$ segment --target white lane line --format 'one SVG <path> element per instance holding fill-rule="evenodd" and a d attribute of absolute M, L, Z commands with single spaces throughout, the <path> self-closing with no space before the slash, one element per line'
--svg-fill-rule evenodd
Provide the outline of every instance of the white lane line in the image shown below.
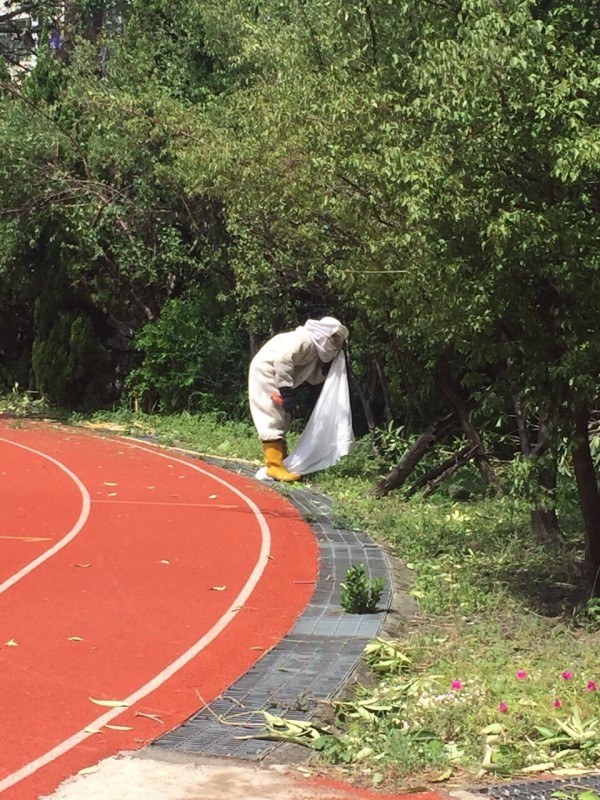
<path fill-rule="evenodd" d="M 173 508 L 182 507 L 213 508 L 222 509 L 235 509 L 240 507 L 233 504 L 229 505 L 209 503 L 198 503 L 176 502 L 158 501 L 136 500 L 101 499 L 92 499 L 92 503 L 122 504 L 141 505 L 153 505 L 175 507 Z"/>
<path fill-rule="evenodd" d="M 258 523 L 261 534 L 261 546 L 257 561 L 245 585 L 222 616 L 197 642 L 163 670 L 139 689 L 123 700 L 128 706 L 132 706 L 157 689 L 194 658 L 220 634 L 234 618 L 249 598 L 259 581 L 268 563 L 271 546 L 271 533 L 266 519 L 256 504 L 242 492 L 225 480 L 193 464 L 165 453 L 127 442 L 128 446 L 180 463 L 206 476 L 229 489 L 235 494 L 250 508 Z M 50 750 L 0 781 L 0 793 L 32 775 L 38 770 L 65 754 L 93 734 L 81 730 Z M 120 707 L 111 710 L 86 725 L 86 729 L 96 730 L 110 722 L 125 712 L 126 708 Z"/>
<path fill-rule="evenodd" d="M 78 488 L 82 498 L 82 504 L 79 516 L 74 526 L 64 537 L 38 557 L 0 584 L 0 595 L 60 551 L 78 535 L 86 523 L 90 513 L 90 496 L 85 486 L 76 474 L 71 471 L 66 465 L 54 458 L 40 451 L 22 444 L 0 437 L 0 441 L 35 454 L 51 462 L 71 478 Z"/>

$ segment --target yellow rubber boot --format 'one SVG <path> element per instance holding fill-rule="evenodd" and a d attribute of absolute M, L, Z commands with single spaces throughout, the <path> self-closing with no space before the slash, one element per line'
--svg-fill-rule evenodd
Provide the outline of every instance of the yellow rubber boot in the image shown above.
<path fill-rule="evenodd" d="M 283 462 L 285 449 L 285 444 L 283 440 L 276 440 L 262 443 L 264 452 L 265 462 L 267 469 L 267 475 L 277 481 L 288 481 L 288 482 L 300 480 L 301 475 L 297 473 L 291 473 L 283 466 Z"/>

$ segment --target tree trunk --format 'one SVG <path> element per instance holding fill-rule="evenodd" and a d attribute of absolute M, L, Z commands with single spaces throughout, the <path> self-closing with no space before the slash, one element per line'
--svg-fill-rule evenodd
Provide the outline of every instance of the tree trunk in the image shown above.
<path fill-rule="evenodd" d="M 531 517 L 532 531 L 537 542 L 541 544 L 547 543 L 560 544 L 564 544 L 564 541 L 555 508 L 551 506 L 546 508 L 542 507 L 538 507 L 531 510 Z M 541 487 L 545 490 L 548 495 L 554 499 L 556 495 L 556 469 L 554 464 L 552 467 L 542 467 L 537 469 L 537 479 Z"/>
<path fill-rule="evenodd" d="M 387 422 L 393 422 L 393 417 L 391 400 L 387 381 L 381 360 L 377 357 L 374 358 L 374 363 L 381 389 L 384 402 L 384 417 Z"/>
<path fill-rule="evenodd" d="M 492 486 L 496 495 L 501 493 L 499 481 L 490 462 L 478 432 L 470 421 L 469 412 L 465 403 L 457 390 L 452 386 L 446 377 L 438 377 L 437 382 L 440 389 L 459 418 L 466 437 L 475 449 L 474 458 L 481 475 L 488 484 Z"/>
<path fill-rule="evenodd" d="M 520 397 L 516 394 L 513 398 L 517 426 L 522 454 L 527 458 L 538 459 L 548 448 L 550 441 L 550 435 L 547 427 L 543 422 L 539 422 L 539 431 L 537 444 L 532 448 L 528 425 L 524 408 Z M 549 543 L 560 544 L 564 543 L 557 515 L 554 507 L 539 506 L 531 510 L 531 518 L 532 532 L 537 542 L 541 544 Z M 537 481 L 546 494 L 552 498 L 553 504 L 556 496 L 556 465 L 555 460 L 552 466 L 536 466 L 536 477 Z"/>
<path fill-rule="evenodd" d="M 250 357 L 253 358 L 257 354 L 261 347 L 261 342 L 258 336 L 254 332 L 250 331 L 248 334 L 249 344 Z"/>
<path fill-rule="evenodd" d="M 376 422 L 371 405 L 354 374 L 350 364 L 349 359 L 346 359 L 349 382 L 351 387 L 360 401 L 368 430 L 371 436 L 372 445 L 374 453 L 378 455 L 377 448 L 375 442 L 374 435 L 376 428 Z"/>
<path fill-rule="evenodd" d="M 395 469 L 375 486 L 371 493 L 375 497 L 380 498 L 386 495 L 391 491 L 402 486 L 417 465 L 441 436 L 445 434 L 450 430 L 453 418 L 452 413 L 433 422 L 418 438 L 414 445 L 409 449 Z"/>
<path fill-rule="evenodd" d="M 593 594 L 600 595 L 600 494 L 598 487 L 596 472 L 592 458 L 589 443 L 589 411 L 587 407 L 577 407 L 574 412 L 574 421 L 577 438 L 577 442 L 573 450 L 573 463 L 585 532 L 586 565 Z"/>

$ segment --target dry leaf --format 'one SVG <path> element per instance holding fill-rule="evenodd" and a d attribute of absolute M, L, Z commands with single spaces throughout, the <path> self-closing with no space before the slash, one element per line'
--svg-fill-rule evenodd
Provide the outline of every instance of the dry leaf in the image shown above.
<path fill-rule="evenodd" d="M 218 591 L 225 591 L 227 588 L 226 584 L 222 586 L 215 586 L 211 587 L 211 590 Z"/>
<path fill-rule="evenodd" d="M 260 651 L 264 651 L 266 649 L 263 647 L 259 646 L 255 646 L 250 648 L 252 650 Z"/>
<path fill-rule="evenodd" d="M 51 541 L 52 537 L 43 537 L 21 536 L 0 536 L 0 539 L 5 540 L 14 540 L 23 541 L 29 543 L 39 542 L 46 541 Z"/>
<path fill-rule="evenodd" d="M 118 486 L 118 483 L 112 482 L 104 482 L 104 485 L 107 486 Z"/>
<path fill-rule="evenodd" d="M 159 717 L 157 715 L 141 712 L 136 712 L 135 715 L 136 716 L 148 718 L 162 725 L 164 725 L 164 721 Z"/>
<path fill-rule="evenodd" d="M 80 775 L 85 775 L 92 774 L 99 771 L 99 767 L 97 766 L 91 766 L 93 767 L 88 767 L 81 770 L 76 774 Z"/>
<path fill-rule="evenodd" d="M 80 642 L 78 641 L 83 641 L 83 638 L 78 636 L 73 636 L 68 638 L 68 641 L 75 641 Z"/>
<path fill-rule="evenodd" d="M 10 647 L 16 647 L 18 646 L 18 642 L 13 639 L 12 639 L 5 643 L 5 646 Z"/>
<path fill-rule="evenodd" d="M 209 499 L 215 499 L 219 496 L 215 494 L 209 496 Z"/>
<path fill-rule="evenodd" d="M 161 560 L 160 563 L 163 564 L 168 565 L 171 563 L 167 560 Z"/>
<path fill-rule="evenodd" d="M 102 729 L 86 728 L 84 729 L 84 733 L 89 734 L 98 734 L 102 732 Z"/>
<path fill-rule="evenodd" d="M 133 730 L 133 727 L 129 726 L 125 726 L 115 725 L 105 724 L 105 728 L 112 730 L 119 731 L 128 731 Z"/>
<path fill-rule="evenodd" d="M 100 700 L 89 697 L 89 700 L 93 703 L 101 706 L 113 708 L 118 707 L 128 707 L 128 704 L 126 702 L 119 700 Z"/>
<path fill-rule="evenodd" d="M 114 493 L 108 493 L 107 495 L 108 497 L 112 497 L 117 496 L 117 493 L 113 492 Z"/>
<path fill-rule="evenodd" d="M 562 777 L 575 777 L 590 774 L 594 771 L 583 767 L 580 768 L 574 767 L 572 768 L 564 768 L 552 769 L 551 772 L 554 776 L 555 775 Z"/>
<path fill-rule="evenodd" d="M 88 568 L 91 566 L 90 563 L 75 563 L 76 568 L 77 567 L 84 568 Z"/>

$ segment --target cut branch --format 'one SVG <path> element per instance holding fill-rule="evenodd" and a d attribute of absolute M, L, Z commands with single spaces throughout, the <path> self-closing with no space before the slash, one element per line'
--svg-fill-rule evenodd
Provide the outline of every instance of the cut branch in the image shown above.
<path fill-rule="evenodd" d="M 395 469 L 375 486 L 371 493 L 375 497 L 380 498 L 403 485 L 416 466 L 430 450 L 432 446 L 451 430 L 454 418 L 454 414 L 448 414 L 434 422 L 420 435 L 414 445 L 409 449 Z"/>
<path fill-rule="evenodd" d="M 424 498 L 433 492 L 442 481 L 449 477 L 462 466 L 470 461 L 477 449 L 471 445 L 467 445 L 459 451 L 455 453 L 443 462 L 430 470 L 421 477 L 415 483 L 406 494 L 407 498 L 412 496 L 423 487 L 425 487 Z"/>

